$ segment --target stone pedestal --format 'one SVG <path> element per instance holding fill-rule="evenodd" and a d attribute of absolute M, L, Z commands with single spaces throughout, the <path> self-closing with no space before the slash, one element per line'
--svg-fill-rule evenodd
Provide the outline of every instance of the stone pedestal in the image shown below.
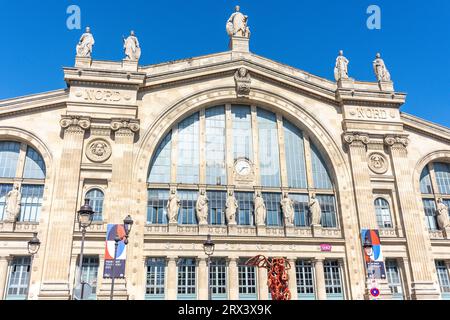
<path fill-rule="evenodd" d="M 322 235 L 322 226 L 320 225 L 311 225 L 312 235 L 314 237 L 321 237 Z"/>
<path fill-rule="evenodd" d="M 92 58 L 90 57 L 80 57 L 76 56 L 75 61 L 75 67 L 84 68 L 90 68 L 92 63 Z"/>
<path fill-rule="evenodd" d="M 236 36 L 232 36 L 230 39 L 229 48 L 231 51 L 238 52 L 250 52 L 249 49 L 249 38 Z"/>
<path fill-rule="evenodd" d="M 394 92 L 394 85 L 392 81 L 381 81 L 378 83 L 381 91 Z"/>
<path fill-rule="evenodd" d="M 2 232 L 13 232 L 15 227 L 15 222 L 7 221 L 6 220 L 1 223 L 2 225 L 2 229 L 1 227 Z"/>
<path fill-rule="evenodd" d="M 169 234 L 176 234 L 178 231 L 178 223 L 174 223 L 170 222 L 168 226 L 168 230 Z"/>
<path fill-rule="evenodd" d="M 199 227 L 199 235 L 208 235 L 209 233 L 209 228 L 208 224 L 200 224 Z"/>
<path fill-rule="evenodd" d="M 235 223 L 232 223 L 228 224 L 228 235 L 237 235 L 237 224 Z"/>
<path fill-rule="evenodd" d="M 126 285 L 126 280 L 124 279 L 115 279 L 114 287 L 113 300 L 128 300 L 128 295 Z M 102 284 L 98 292 L 97 296 L 98 300 L 110 300 L 111 284 L 112 280 L 110 279 L 103 279 Z"/>
<path fill-rule="evenodd" d="M 137 72 L 138 70 L 138 60 L 123 60 L 122 63 L 122 69 L 125 71 L 130 71 Z"/>
<path fill-rule="evenodd" d="M 450 227 L 446 227 L 443 231 L 443 234 L 446 239 L 450 239 Z"/>
<path fill-rule="evenodd" d="M 337 81 L 338 88 L 347 89 L 354 89 L 354 80 L 353 78 L 350 78 L 346 79 L 341 79 Z"/>
<path fill-rule="evenodd" d="M 257 236 L 265 236 L 266 234 L 266 226 L 264 225 L 258 225 L 257 224 L 256 229 Z"/>
<path fill-rule="evenodd" d="M 285 232 L 286 236 L 294 236 L 295 234 L 295 229 L 294 225 L 285 225 Z"/>

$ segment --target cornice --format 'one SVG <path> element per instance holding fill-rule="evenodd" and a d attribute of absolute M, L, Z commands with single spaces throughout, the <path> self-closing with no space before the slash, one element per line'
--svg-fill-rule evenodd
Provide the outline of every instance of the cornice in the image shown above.
<path fill-rule="evenodd" d="M 448 143 L 450 142 L 450 128 L 428 121 L 406 113 L 401 112 L 401 118 L 403 122 L 405 130 L 407 130 L 421 134 L 426 134 L 424 135 L 430 136 L 438 140 Z"/>

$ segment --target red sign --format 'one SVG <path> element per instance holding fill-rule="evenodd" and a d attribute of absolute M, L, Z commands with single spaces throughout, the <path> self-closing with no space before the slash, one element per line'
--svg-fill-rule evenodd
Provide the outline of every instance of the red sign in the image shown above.
<path fill-rule="evenodd" d="M 332 250 L 332 246 L 329 244 L 321 244 L 320 247 L 321 251 L 324 252 L 331 252 Z"/>

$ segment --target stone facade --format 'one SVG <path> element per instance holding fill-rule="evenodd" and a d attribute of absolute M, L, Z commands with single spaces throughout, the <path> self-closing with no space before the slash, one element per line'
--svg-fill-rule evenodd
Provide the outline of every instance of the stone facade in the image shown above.
<path fill-rule="evenodd" d="M 250 53 L 248 38 L 232 39 L 231 51 L 143 67 L 133 60 L 115 62 L 94 60 L 89 57 L 77 57 L 74 67 L 63 68 L 67 89 L 0 102 L 0 139 L 25 143 L 33 147 L 45 159 L 46 175 L 40 218 L 34 222 L 0 222 L 0 295 L 5 298 L 12 257 L 28 255 L 26 244 L 33 232 L 38 232 L 42 245 L 33 260 L 28 299 L 70 299 L 73 293 L 81 236 L 76 219 L 76 211 L 84 203 L 85 193 L 94 187 L 104 191 L 103 221 L 92 223 L 87 232 L 84 256 L 99 256 L 97 295 L 99 299 L 108 298 L 110 282 L 102 278 L 106 224 L 120 223 L 129 213 L 135 221 L 128 244 L 126 280 L 116 281 L 116 298 L 144 299 L 146 295 L 146 260 L 149 256 L 166 258 L 165 299 L 177 299 L 177 260 L 180 256 L 197 258 L 197 299 L 208 299 L 206 261 L 202 246 L 207 234 L 211 234 L 216 244 L 214 256 L 227 258 L 227 299 L 239 299 L 237 259 L 259 255 L 287 257 L 293 266 L 298 258 L 311 261 L 314 266 L 315 299 L 327 299 L 323 261 L 336 260 L 340 272 L 344 299 L 367 299 L 367 288 L 360 234 L 360 228 L 378 229 L 373 199 L 381 195 L 390 203 L 393 227 L 380 230 L 384 257 L 398 261 L 404 299 L 439 299 L 441 295 L 434 260 L 450 261 L 450 240 L 441 232 L 427 230 L 419 185 L 421 170 L 432 161 L 450 162 L 450 130 L 399 111 L 407 96 L 392 89 L 392 83 L 382 88 L 378 82 L 361 82 L 349 78 L 333 82 Z M 303 131 L 306 144 L 313 143 L 324 157 L 332 176 L 337 205 L 337 228 L 287 226 L 278 228 L 224 225 L 147 225 L 147 178 L 151 161 L 161 140 L 174 124 L 195 112 L 211 106 L 225 105 L 227 118 L 232 104 L 250 105 L 254 114 L 257 106 L 277 113 L 279 125 L 284 117 Z M 266 276 L 260 269 L 257 273 L 258 299 L 268 299 Z M 229 186 L 235 187 L 233 169 L 235 159 L 228 152 L 226 161 Z M 252 173 L 256 179 L 249 190 L 260 191 L 259 167 L 255 166 Z M 281 185 L 288 192 L 287 169 L 281 160 Z M 295 268 L 290 271 L 292 298 L 297 299 Z M 193 186 L 198 192 L 205 184 L 205 177 L 200 174 L 200 184 Z M 381 288 L 385 298 L 392 298 L 384 281 Z M 178 187 L 172 170 L 171 184 L 163 188 Z M 322 251 L 320 244 L 331 244 L 331 251 Z M 176 168 L 177 156 L 172 153 L 172 167 Z M 205 159 L 200 156 L 200 167 L 205 167 Z M 284 137 L 279 136 L 279 145 L 284 146 Z M 257 143 L 253 154 L 258 158 Z M 227 139 L 232 129 L 226 128 Z"/>

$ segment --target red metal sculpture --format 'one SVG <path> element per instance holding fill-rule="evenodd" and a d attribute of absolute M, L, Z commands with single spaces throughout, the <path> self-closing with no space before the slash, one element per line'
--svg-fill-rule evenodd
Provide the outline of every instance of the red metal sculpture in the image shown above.
<path fill-rule="evenodd" d="M 272 300 L 291 300 L 291 293 L 288 287 L 288 283 L 289 277 L 287 271 L 292 268 L 289 263 L 286 259 L 282 258 L 267 258 L 261 255 L 255 257 L 250 259 L 246 263 L 246 265 L 253 266 L 260 268 L 264 268 L 268 270 L 268 286 L 272 296 Z"/>

